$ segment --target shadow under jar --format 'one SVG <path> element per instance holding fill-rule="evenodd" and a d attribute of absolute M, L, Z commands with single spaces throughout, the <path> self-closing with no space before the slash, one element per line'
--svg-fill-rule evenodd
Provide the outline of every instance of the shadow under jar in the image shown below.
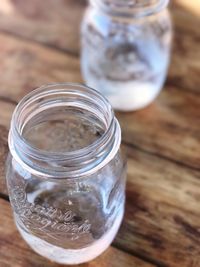
<path fill-rule="evenodd" d="M 120 150 L 121 136 L 120 127 L 107 100 L 96 91 L 80 85 L 70 84 L 57 84 L 44 86 L 32 92 L 22 99 L 16 108 L 13 115 L 9 135 L 9 142 L 10 154 L 7 161 L 7 185 L 17 227 L 22 236 L 31 247 L 39 254 L 59 263 L 76 264 L 91 260 L 103 252 L 113 240 L 120 226 L 124 212 L 126 165 Z"/>
<path fill-rule="evenodd" d="M 87 85 L 97 89 L 106 96 L 115 109 L 123 111 L 137 110 L 146 106 L 154 100 L 162 88 L 166 78 L 169 63 L 171 46 L 172 32 L 171 21 L 167 6 L 169 0 L 145 0 L 141 1 L 129 0 L 90 0 L 90 4 L 86 11 L 82 24 L 81 30 L 82 34 L 81 65 L 83 77 Z"/>

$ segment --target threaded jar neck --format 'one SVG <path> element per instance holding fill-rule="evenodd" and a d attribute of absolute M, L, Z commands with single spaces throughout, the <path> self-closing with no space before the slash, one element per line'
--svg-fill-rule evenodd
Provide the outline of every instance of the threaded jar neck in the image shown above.
<path fill-rule="evenodd" d="M 98 8 L 99 8 L 106 13 L 110 13 L 112 15 L 122 16 L 131 17 L 140 17 L 152 15 L 152 14 L 160 12 L 162 9 L 166 8 L 169 2 L 169 0 L 90 0 L 90 4 Z"/>
<path fill-rule="evenodd" d="M 33 174 L 45 178 L 79 178 L 93 173 L 107 164 L 115 155 L 119 149 L 121 138 L 121 133 L 119 125 L 114 115 L 110 104 L 103 96 L 96 91 L 83 85 L 65 83 L 63 84 L 52 84 L 43 86 L 33 91 L 21 100 L 17 106 L 12 116 L 11 127 L 9 134 L 9 145 L 10 151 L 15 160 L 26 169 Z M 26 131 L 31 134 L 33 127 L 36 127 L 42 123 L 60 123 L 63 121 L 71 120 L 76 116 L 76 122 L 74 128 L 78 122 L 77 118 L 87 119 L 89 127 L 96 124 L 101 130 L 101 133 L 95 140 L 83 147 L 68 151 L 67 149 L 55 150 L 46 150 L 33 145 L 25 136 Z M 80 135 L 79 139 L 84 138 L 84 131 L 83 136 L 75 132 L 73 138 Z M 40 133 L 42 143 L 42 133 Z M 68 140 L 68 142 L 73 142 L 73 140 Z M 66 141 L 64 137 L 63 144 Z M 36 140 L 40 139 L 39 135 Z"/>

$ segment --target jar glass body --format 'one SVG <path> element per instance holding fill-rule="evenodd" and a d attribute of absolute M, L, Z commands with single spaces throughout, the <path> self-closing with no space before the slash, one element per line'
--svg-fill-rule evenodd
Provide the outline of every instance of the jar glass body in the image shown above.
<path fill-rule="evenodd" d="M 139 11 L 135 10 L 134 8 L 127 13 L 114 13 L 112 6 L 105 10 L 101 7 L 97 5 L 90 5 L 87 10 L 84 17 L 81 30 L 82 34 L 81 67 L 83 76 L 87 85 L 97 89 L 103 93 L 109 100 L 113 107 L 118 110 L 126 111 L 139 109 L 145 107 L 153 101 L 159 93 L 162 88 L 166 78 L 170 57 L 171 41 L 172 35 L 171 20 L 167 8 L 152 8 L 148 13 L 148 8 L 140 7 Z M 109 2 L 117 2 L 120 0 L 114 1 Z M 142 12 L 143 8 L 146 11 Z"/>
<path fill-rule="evenodd" d="M 82 120 L 80 120 L 80 105 L 78 110 L 74 107 L 72 102 L 63 109 L 64 100 L 61 106 L 56 103 L 56 110 L 52 112 L 51 103 L 46 110 L 43 105 L 49 102 L 44 95 L 37 100 L 41 108 L 35 114 L 29 113 L 30 117 L 24 115 L 23 121 L 28 127 L 24 125 L 22 135 L 31 145 L 30 150 L 21 146 L 21 140 L 15 140 L 12 129 L 16 123 L 12 121 L 9 140 L 10 152 L 7 162 L 7 186 L 17 228 L 28 244 L 39 254 L 59 263 L 70 264 L 77 264 L 91 260 L 103 252 L 113 240 L 118 230 L 122 220 L 124 209 L 126 167 L 119 148 L 112 155 L 106 150 L 110 143 L 106 144 L 105 149 L 98 154 L 99 130 L 99 126 L 95 129 L 94 121 L 90 124 L 91 117 L 85 121 L 85 114 L 81 115 Z M 91 142 L 95 137 L 96 147 L 96 158 L 90 159 L 87 153 L 83 156 L 86 143 Z M 67 140 L 65 127 L 70 128 L 71 135 Z M 33 156 L 32 145 L 40 151 Z M 66 149 L 70 149 L 70 157 L 65 153 Z M 27 105 L 20 116 L 26 113 Z M 116 139 L 114 130 L 112 140 Z M 65 119 L 60 118 L 62 111 Z M 75 150 L 82 145 L 84 145 L 81 149 Z M 92 130 L 86 131 L 93 125 Z M 80 123 L 78 126 L 77 117 Z M 75 118 L 75 124 L 72 123 Z M 45 154 L 43 150 L 45 146 Z"/>

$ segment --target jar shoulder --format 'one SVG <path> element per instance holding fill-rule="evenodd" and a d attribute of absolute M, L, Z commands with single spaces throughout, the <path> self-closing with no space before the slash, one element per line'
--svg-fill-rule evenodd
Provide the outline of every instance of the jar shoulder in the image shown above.
<path fill-rule="evenodd" d="M 82 23 L 82 33 L 87 33 L 98 34 L 102 37 L 107 37 L 105 36 L 114 37 L 116 33 L 125 32 L 131 32 L 136 33 L 137 31 L 141 32 L 142 31 L 150 32 L 153 34 L 154 30 L 156 33 L 156 28 L 160 28 L 160 30 L 167 31 L 172 31 L 172 23 L 170 13 L 168 9 L 163 10 L 163 11 L 153 15 L 140 18 L 133 18 L 115 17 L 104 14 L 98 10 L 90 6 L 86 11 Z"/>
<path fill-rule="evenodd" d="M 57 184 L 60 187 L 68 187 L 68 185 L 76 184 L 80 185 L 85 183 L 87 184 L 100 183 L 105 180 L 104 177 L 109 176 L 114 181 L 120 179 L 120 175 L 126 170 L 126 157 L 124 152 L 121 148 L 116 154 L 114 158 L 108 162 L 105 166 L 97 171 L 91 175 L 83 177 L 81 177 L 71 181 L 68 179 L 63 178 L 63 180 L 57 179 L 56 178 L 48 179 L 44 177 L 39 177 L 29 172 L 25 167 L 21 165 L 14 159 L 9 152 L 6 163 L 6 177 L 8 189 L 17 186 L 24 186 L 30 183 L 31 184 L 33 180 L 38 184 L 46 181 L 53 184 Z"/>

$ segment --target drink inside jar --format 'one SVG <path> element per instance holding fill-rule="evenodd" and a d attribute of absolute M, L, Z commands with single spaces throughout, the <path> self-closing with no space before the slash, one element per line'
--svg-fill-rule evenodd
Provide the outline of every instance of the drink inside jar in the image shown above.
<path fill-rule="evenodd" d="M 15 215 L 16 223 L 22 236 L 37 253 L 59 263 L 76 264 L 88 261 L 101 254 L 111 243 L 119 228 L 123 215 L 123 202 L 113 204 L 119 206 L 118 211 L 115 215 L 116 218 L 110 217 L 110 222 L 107 221 L 106 212 L 102 212 L 102 204 L 98 195 L 93 192 L 76 192 L 61 190 L 57 191 L 48 184 L 49 190 L 43 191 L 47 184 L 45 184 L 38 186 L 38 190 L 34 189 L 32 194 L 31 192 L 27 193 L 27 200 L 34 205 L 28 208 L 33 211 L 23 220 L 23 226 L 18 219 L 18 215 Z M 39 211 L 39 207 L 45 207 L 45 212 Z M 44 218 L 47 219 L 44 224 Z"/>
<path fill-rule="evenodd" d="M 165 11 L 158 15 L 146 18 L 135 20 L 129 24 L 114 21 L 104 18 L 104 27 L 101 28 L 101 19 L 95 18 L 95 14 L 90 10 L 88 20 L 83 27 L 82 32 L 82 55 L 81 59 L 82 71 L 86 84 L 101 91 L 108 99 L 114 108 L 120 110 L 125 111 L 134 110 L 145 107 L 153 101 L 159 93 L 163 86 L 166 77 L 169 61 L 171 37 L 171 26 L 169 14 Z"/>
<path fill-rule="evenodd" d="M 105 180 L 109 188 L 114 178 L 112 175 L 104 177 L 100 174 L 87 184 L 87 179 L 82 182 L 73 181 L 67 185 L 58 183 L 53 181 L 43 181 L 37 178 L 30 177 L 22 190 L 16 193 L 15 199 L 17 212 L 15 214 L 15 218 L 17 226 L 22 236 L 33 249 L 38 253 L 56 262 L 71 264 L 76 264 L 91 260 L 102 253 L 110 244 L 117 232 L 123 216 L 123 211 L 124 199 L 119 199 L 117 191 L 122 192 L 117 188 L 116 193 L 110 201 L 107 196 L 102 193 L 101 187 L 106 186 L 100 182 Z M 65 110 L 54 118 L 54 111 L 41 117 L 39 113 L 33 120 L 31 124 L 26 124 L 23 133 L 24 138 L 34 147 L 50 153 L 55 152 L 75 151 L 88 146 L 99 138 L 105 131 L 105 126 L 96 119 L 94 121 L 90 113 L 75 114 Z"/>
<path fill-rule="evenodd" d="M 16 220 L 16 224 L 20 233 L 24 239 L 30 246 L 34 251 L 43 256 L 53 261 L 63 264 L 78 264 L 86 262 L 91 260 L 95 258 L 101 254 L 110 244 L 113 240 L 116 234 L 117 233 L 123 217 L 123 209 L 121 209 L 114 223 L 110 229 L 98 240 L 92 243 L 88 246 L 84 248 L 80 249 L 65 249 L 61 247 L 53 245 L 47 242 L 40 238 L 28 233 L 20 227 Z"/>
<path fill-rule="evenodd" d="M 93 143 L 101 137 L 105 130 L 103 125 L 98 120 L 93 118 L 91 122 L 91 114 L 87 113 L 76 115 L 72 113 L 68 112 L 63 112 L 58 119 L 58 116 L 54 119 L 52 114 L 46 115 L 45 117 L 45 121 L 41 121 L 38 123 L 39 118 L 35 118 L 35 125 L 26 125 L 23 134 L 24 138 L 34 147 L 38 149 L 43 150 L 49 152 L 69 152 L 78 150 L 86 147 Z"/>

